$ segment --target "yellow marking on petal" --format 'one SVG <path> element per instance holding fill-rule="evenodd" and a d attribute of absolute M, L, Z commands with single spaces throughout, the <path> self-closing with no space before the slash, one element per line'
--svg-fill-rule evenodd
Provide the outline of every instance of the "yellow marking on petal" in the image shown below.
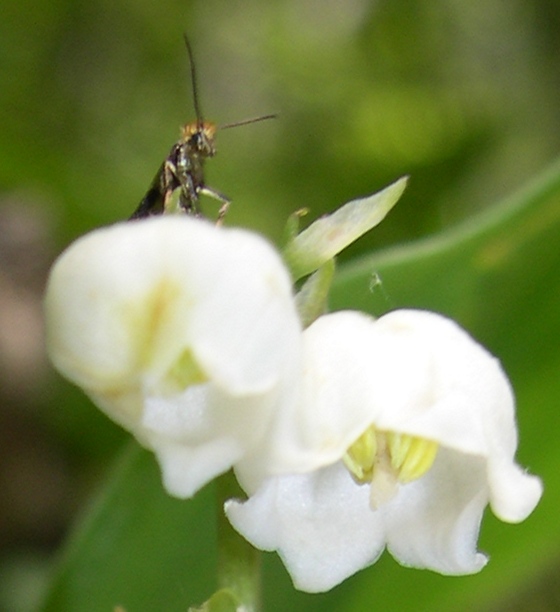
<path fill-rule="evenodd" d="M 127 308 L 123 315 L 127 318 L 127 325 L 134 330 L 138 370 L 151 372 L 161 366 L 156 361 L 161 353 L 165 353 L 166 336 L 170 334 L 170 322 L 177 318 L 178 301 L 185 308 L 185 299 L 184 290 L 177 281 L 170 277 L 164 276 L 143 296 L 141 301 L 135 300 L 134 304 L 127 304 Z M 159 392 L 168 393 L 175 393 L 183 391 L 189 386 L 207 382 L 208 376 L 198 364 L 190 347 L 186 346 L 161 375 L 162 379 L 158 377 Z"/>
<path fill-rule="evenodd" d="M 146 367 L 151 363 L 161 329 L 167 324 L 167 320 L 172 316 L 173 309 L 180 294 L 180 289 L 176 283 L 169 278 L 163 277 L 138 301 L 136 298 L 134 304 L 128 303 L 123 314 L 126 319 L 128 326 L 135 331 L 134 336 L 137 343 L 137 353 L 141 367 Z"/>

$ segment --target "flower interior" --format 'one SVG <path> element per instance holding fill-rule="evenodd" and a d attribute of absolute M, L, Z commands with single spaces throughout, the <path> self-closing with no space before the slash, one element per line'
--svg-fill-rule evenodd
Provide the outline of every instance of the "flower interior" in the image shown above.
<path fill-rule="evenodd" d="M 392 432 L 379 431 L 372 425 L 349 447 L 343 458 L 344 463 L 355 481 L 359 484 L 371 484 L 370 503 L 372 509 L 376 509 L 393 498 L 397 491 L 399 484 L 406 484 L 423 476 L 432 466 L 437 453 L 438 443 L 414 436 Z"/>
<path fill-rule="evenodd" d="M 168 389 L 174 391 L 181 391 L 192 385 L 204 383 L 208 381 L 208 377 L 196 361 L 193 354 L 189 349 L 185 349 L 168 371 L 165 378 L 165 383 Z"/>

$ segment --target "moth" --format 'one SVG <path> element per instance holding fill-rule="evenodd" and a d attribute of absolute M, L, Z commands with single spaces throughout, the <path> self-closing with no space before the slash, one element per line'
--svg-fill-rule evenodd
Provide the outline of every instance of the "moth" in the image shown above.
<path fill-rule="evenodd" d="M 222 221 L 231 202 L 230 198 L 206 184 L 204 178 L 204 161 L 216 155 L 215 136 L 217 130 L 229 128 L 274 118 L 275 114 L 265 115 L 217 127 L 215 123 L 204 121 L 201 112 L 198 97 L 197 78 L 193 52 L 188 37 L 184 35 L 189 61 L 193 103 L 196 120 L 184 125 L 181 130 L 181 137 L 173 146 L 157 172 L 146 194 L 130 218 L 131 220 L 162 214 L 170 209 L 176 200 L 171 197 L 179 189 L 178 204 L 187 215 L 202 216 L 199 204 L 199 195 L 204 194 L 218 200 L 221 204 L 217 218 L 218 224 Z"/>

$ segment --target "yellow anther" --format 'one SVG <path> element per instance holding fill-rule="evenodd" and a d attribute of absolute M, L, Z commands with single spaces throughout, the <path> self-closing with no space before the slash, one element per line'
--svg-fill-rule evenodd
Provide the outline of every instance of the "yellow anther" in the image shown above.
<path fill-rule="evenodd" d="M 436 456 L 438 448 L 438 443 L 417 437 L 410 437 L 410 443 L 404 460 L 398 470 L 398 477 L 401 482 L 406 483 L 417 479 L 424 475 L 432 466 Z"/>
<path fill-rule="evenodd" d="M 375 428 L 370 427 L 352 444 L 343 458 L 344 463 L 356 481 L 361 484 L 371 482 L 375 462 L 378 451 Z"/>
<path fill-rule="evenodd" d="M 355 480 L 360 484 L 369 483 L 375 486 L 376 482 L 389 481 L 393 482 L 396 488 L 397 483 L 408 483 L 423 476 L 432 466 L 438 449 L 438 443 L 411 435 L 379 431 L 371 425 L 348 449 L 343 459 L 346 466 Z"/>
<path fill-rule="evenodd" d="M 405 462 L 413 439 L 412 437 L 404 434 L 400 434 L 392 432 L 388 432 L 384 435 L 386 436 L 387 444 L 391 458 L 391 466 L 398 472 Z"/>

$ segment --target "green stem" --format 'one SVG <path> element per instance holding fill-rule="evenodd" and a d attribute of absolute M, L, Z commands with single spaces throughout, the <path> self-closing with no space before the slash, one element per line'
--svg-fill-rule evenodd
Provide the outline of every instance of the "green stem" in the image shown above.
<path fill-rule="evenodd" d="M 220 588 L 231 590 L 239 600 L 244 612 L 258 612 L 260 608 L 260 583 L 261 573 L 260 552 L 256 549 L 234 530 L 224 513 L 223 506 L 228 499 L 237 498 L 243 499 L 245 495 L 239 486 L 232 471 L 217 478 L 216 485 L 217 515 L 218 556 L 218 580 Z"/>

